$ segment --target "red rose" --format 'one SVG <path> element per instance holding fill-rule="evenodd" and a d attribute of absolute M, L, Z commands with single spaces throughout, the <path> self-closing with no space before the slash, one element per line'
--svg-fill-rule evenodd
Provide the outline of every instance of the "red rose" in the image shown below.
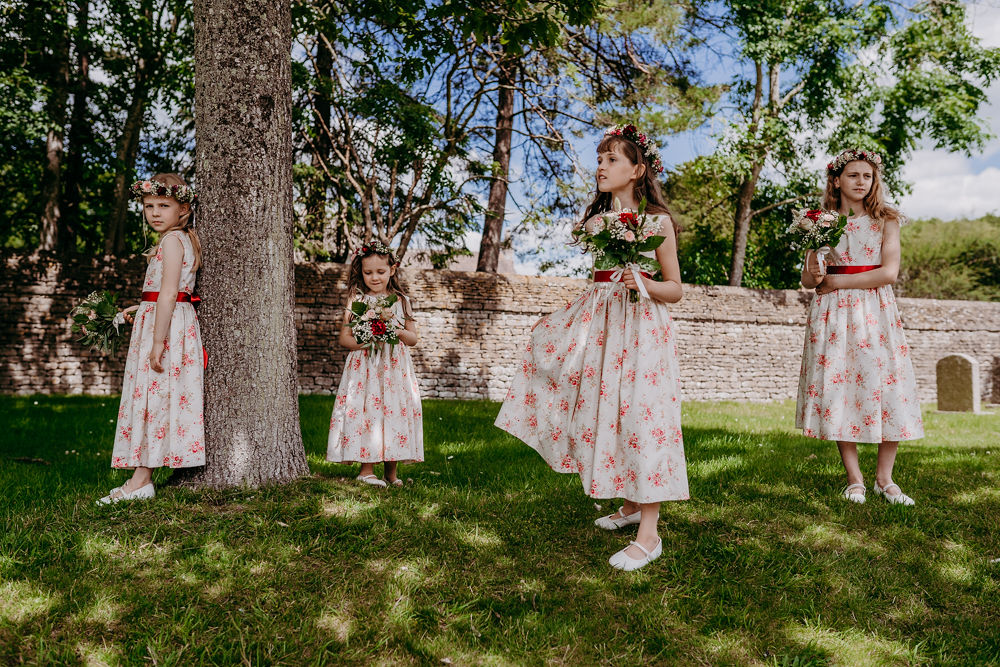
<path fill-rule="evenodd" d="M 637 220 L 635 213 L 624 211 L 620 213 L 619 219 L 621 223 L 634 228 L 638 225 Z"/>
<path fill-rule="evenodd" d="M 817 221 L 823 212 L 820 210 L 810 210 L 805 213 L 805 216 L 811 220 Z"/>
<path fill-rule="evenodd" d="M 385 322 L 379 319 L 371 321 L 371 330 L 374 335 L 378 336 L 386 334 L 388 330 Z"/>

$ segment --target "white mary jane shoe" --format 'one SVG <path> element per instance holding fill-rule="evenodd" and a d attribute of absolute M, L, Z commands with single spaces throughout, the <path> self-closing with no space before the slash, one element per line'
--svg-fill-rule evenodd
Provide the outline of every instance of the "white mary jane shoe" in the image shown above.
<path fill-rule="evenodd" d="M 633 571 L 643 567 L 657 558 L 662 554 L 662 539 L 659 539 L 657 544 L 652 551 L 648 551 L 640 544 L 636 541 L 630 542 L 629 546 L 634 546 L 644 553 L 646 557 L 639 559 L 634 559 L 626 553 L 627 547 L 613 554 L 609 559 L 609 564 L 616 569 L 627 571 Z"/>
<path fill-rule="evenodd" d="M 379 478 L 374 474 L 368 474 L 370 475 L 362 476 L 360 475 L 355 479 L 369 485 L 381 488 L 385 488 L 387 485 L 385 481 Z"/>
<path fill-rule="evenodd" d="M 641 510 L 629 515 L 624 515 L 622 507 L 618 511 L 611 515 L 597 518 L 594 522 L 598 527 L 607 530 L 616 530 L 629 525 L 634 525 L 640 523 L 641 515 Z"/>
<path fill-rule="evenodd" d="M 155 498 L 155 491 L 153 483 L 148 484 L 133 491 L 129 492 L 124 490 L 124 486 L 113 489 L 107 496 L 103 497 L 96 501 L 96 505 L 104 505 L 117 503 L 123 501 L 150 499 Z"/>
<path fill-rule="evenodd" d="M 847 486 L 842 492 L 843 497 L 848 500 L 855 503 L 862 504 L 866 503 L 865 486 L 861 483 L 855 483 Z"/>
<path fill-rule="evenodd" d="M 876 494 L 882 496 L 885 500 L 891 504 L 900 504 L 906 506 L 911 506 L 915 505 L 915 501 L 910 497 L 902 492 L 899 486 L 895 483 L 891 483 L 884 488 L 880 488 L 876 481 L 872 487 Z M 892 487 L 896 487 L 899 493 L 894 495 L 890 495 L 886 492 Z"/>

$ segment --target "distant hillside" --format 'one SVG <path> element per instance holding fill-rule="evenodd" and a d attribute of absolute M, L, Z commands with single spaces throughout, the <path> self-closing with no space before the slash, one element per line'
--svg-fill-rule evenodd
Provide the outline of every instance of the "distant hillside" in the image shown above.
<path fill-rule="evenodd" d="M 949 299 L 1000 301 L 1000 215 L 987 215 L 977 219 L 945 221 L 934 219 L 918 220 L 902 229 L 902 257 L 901 268 L 895 292 L 902 296 Z"/>

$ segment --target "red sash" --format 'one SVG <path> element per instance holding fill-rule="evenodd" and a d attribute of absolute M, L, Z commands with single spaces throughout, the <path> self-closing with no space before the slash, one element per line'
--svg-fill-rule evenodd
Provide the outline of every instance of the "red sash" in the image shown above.
<path fill-rule="evenodd" d="M 616 281 L 612 281 L 612 275 L 617 271 L 613 270 L 598 270 L 594 271 L 593 280 L 595 282 L 623 282 L 622 278 Z M 647 278 L 652 278 L 651 274 L 642 270 L 641 275 Z"/>
<path fill-rule="evenodd" d="M 827 273 L 832 274 L 856 274 L 866 272 L 880 268 L 882 265 L 863 265 L 847 266 L 833 265 L 827 267 Z"/>

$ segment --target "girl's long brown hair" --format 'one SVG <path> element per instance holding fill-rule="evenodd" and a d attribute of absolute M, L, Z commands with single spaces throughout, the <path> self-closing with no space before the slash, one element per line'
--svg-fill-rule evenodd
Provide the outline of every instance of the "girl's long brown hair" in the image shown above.
<path fill-rule="evenodd" d="M 621 136 L 606 135 L 597 147 L 597 154 L 612 151 L 618 146 L 624 155 L 635 165 L 645 165 L 643 176 L 636 182 L 633 195 L 637 203 L 646 198 L 646 212 L 650 214 L 666 215 L 670 218 L 676 237 L 680 229 L 665 200 L 655 172 L 638 144 Z M 581 225 L 587 222 L 591 217 L 611 210 L 613 197 L 611 193 L 601 192 L 596 187 L 596 175 L 595 177 L 595 197 L 586 210 Z"/>
<path fill-rule="evenodd" d="M 873 171 L 872 187 L 863 199 L 863 203 L 869 216 L 881 227 L 887 221 L 902 222 L 902 215 L 898 210 L 888 205 L 885 200 L 885 188 L 877 165 L 869 160 L 861 158 L 846 163 L 838 170 L 834 172 L 827 171 L 827 182 L 822 203 L 823 208 L 830 210 L 839 211 L 841 206 L 841 195 L 840 188 L 834 186 L 834 180 L 842 175 L 847 165 L 854 161 L 863 161 L 870 165 Z"/>
<path fill-rule="evenodd" d="M 385 258 L 389 266 L 396 268 L 395 272 L 390 276 L 387 291 L 400 297 L 406 318 L 412 319 L 413 315 L 409 302 L 409 298 L 402 279 L 399 263 L 392 253 L 385 254 L 372 251 L 364 253 L 358 251 L 350 263 L 347 285 L 348 299 L 353 299 L 355 293 L 362 294 L 367 293 L 367 288 L 364 282 L 362 271 L 362 262 L 364 258 L 375 255 Z"/>
<path fill-rule="evenodd" d="M 194 213 L 193 206 L 189 204 L 188 209 L 179 216 L 180 227 L 178 228 L 186 233 L 191 242 L 195 258 L 194 270 L 197 271 L 202 264 L 202 250 L 200 240 L 193 226 L 194 220 Z M 178 175 L 174 173 L 158 173 L 151 179 L 161 183 L 167 186 L 186 186 L 185 181 Z M 149 259 L 155 255 L 155 247 L 143 254 Z"/>

